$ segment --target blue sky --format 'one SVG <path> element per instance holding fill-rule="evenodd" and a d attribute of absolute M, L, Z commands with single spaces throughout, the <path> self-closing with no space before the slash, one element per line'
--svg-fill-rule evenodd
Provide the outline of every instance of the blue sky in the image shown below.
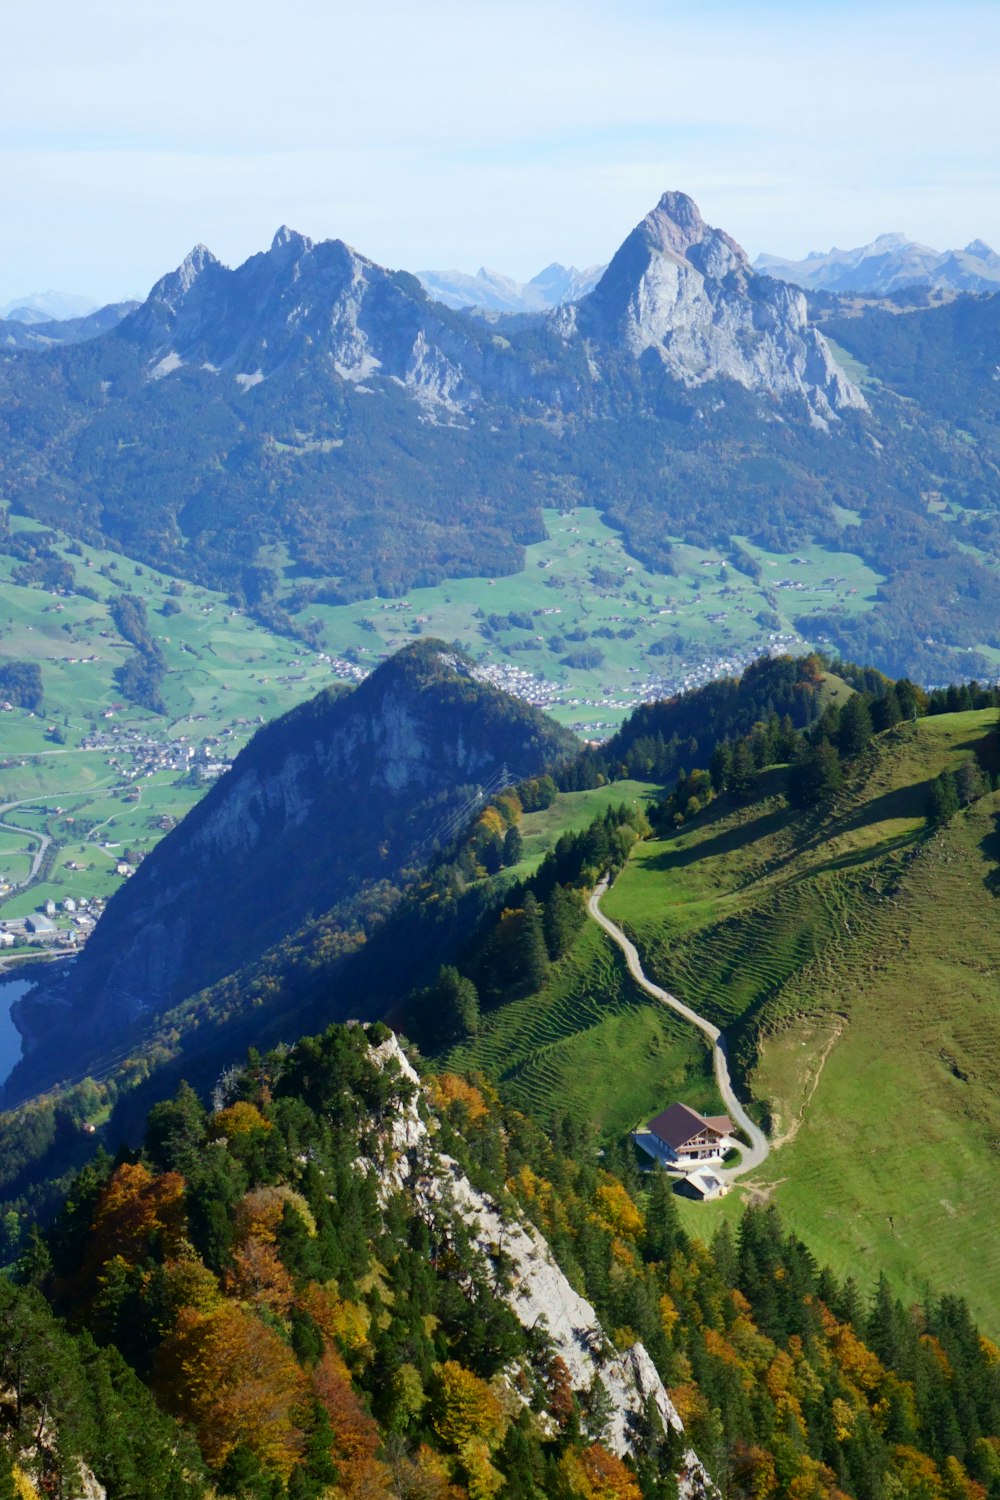
<path fill-rule="evenodd" d="M 954 0 L 949 5 L 845 0 L 601 0 L 370 0 L 363 6 L 328 0 L 173 0 L 169 6 L 107 0 L 37 0 L 7 9 L 1 32 L 6 62 L 0 101 L 0 300 L 49 287 L 86 292 L 101 300 L 145 290 L 200 240 L 231 264 L 265 246 L 283 221 L 317 238 L 337 235 L 383 263 L 410 268 L 491 266 L 525 278 L 554 258 L 582 266 L 605 259 L 665 188 L 682 188 L 748 248 L 796 255 L 898 229 L 941 248 L 982 237 L 1000 248 L 1000 5 Z"/>

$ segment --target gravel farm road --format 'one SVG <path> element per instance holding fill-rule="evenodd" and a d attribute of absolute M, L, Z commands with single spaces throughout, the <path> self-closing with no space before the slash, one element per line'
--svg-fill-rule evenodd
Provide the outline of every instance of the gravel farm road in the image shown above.
<path fill-rule="evenodd" d="M 751 1143 L 750 1148 L 741 1145 L 742 1158 L 739 1164 L 731 1168 L 717 1168 L 715 1174 L 730 1182 L 759 1167 L 770 1154 L 770 1146 L 765 1135 L 750 1118 L 734 1092 L 730 1077 L 725 1038 L 719 1029 L 671 994 L 650 981 L 644 973 L 636 948 L 621 929 L 600 910 L 599 902 L 609 886 L 606 876 L 595 887 L 588 904 L 589 914 L 612 939 L 624 953 L 630 975 L 651 996 L 677 1013 L 700 1030 L 712 1044 L 715 1075 L 720 1094 L 731 1117 L 742 1129 Z"/>

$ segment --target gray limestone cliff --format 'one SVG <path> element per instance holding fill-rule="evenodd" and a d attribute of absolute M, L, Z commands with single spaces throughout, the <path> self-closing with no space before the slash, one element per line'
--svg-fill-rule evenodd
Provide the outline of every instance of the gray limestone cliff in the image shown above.
<path fill-rule="evenodd" d="M 623 243 L 594 292 L 580 305 L 577 325 L 584 336 L 603 345 L 618 344 L 639 359 L 648 349 L 656 352 L 669 374 L 688 387 L 723 378 L 733 380 L 748 389 L 777 397 L 800 397 L 817 420 L 828 421 L 846 408 L 865 409 L 865 399 L 839 368 L 821 334 L 808 326 L 806 298 L 798 289 L 755 272 L 742 248 L 726 233 L 705 224 L 694 202 L 682 193 L 668 192 Z"/>
<path fill-rule="evenodd" d="M 683 1424 L 644 1345 L 640 1341 L 621 1351 L 615 1348 L 591 1303 L 570 1284 L 541 1233 L 508 1202 L 502 1204 L 473 1185 L 456 1161 L 434 1148 L 435 1120 L 418 1107 L 415 1095 L 382 1130 L 382 1160 L 377 1163 L 384 1202 L 399 1191 L 407 1194 L 417 1214 L 438 1202 L 458 1213 L 470 1232 L 473 1245 L 488 1262 L 502 1257 L 509 1274 L 508 1289 L 502 1294 L 524 1329 L 543 1328 L 554 1353 L 564 1362 L 573 1390 L 584 1396 L 598 1379 L 607 1394 L 610 1414 L 603 1441 L 618 1457 L 635 1457 L 644 1416 L 651 1403 L 664 1427 L 683 1435 Z M 687 1448 L 677 1487 L 681 1500 L 718 1495 L 696 1453 Z M 379 1066 L 395 1068 L 419 1091 L 420 1081 L 394 1036 L 375 1050 Z"/>

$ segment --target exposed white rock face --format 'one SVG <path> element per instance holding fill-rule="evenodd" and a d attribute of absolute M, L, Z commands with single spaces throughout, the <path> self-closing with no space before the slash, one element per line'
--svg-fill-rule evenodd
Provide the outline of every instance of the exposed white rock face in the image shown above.
<path fill-rule="evenodd" d="M 425 296 L 416 277 L 383 269 L 340 240 L 315 243 L 283 225 L 268 250 L 229 270 L 201 245 L 155 286 L 146 304 L 127 321 L 128 336 L 148 345 L 148 369 L 159 379 L 185 367 L 229 372 L 245 393 L 283 368 L 313 362 L 364 393 L 399 385 L 435 420 L 445 420 L 492 403 L 526 400 L 555 419 L 591 401 L 609 362 L 655 350 L 670 376 L 689 387 L 727 378 L 769 398 L 804 400 L 814 421 L 825 426 L 848 408 L 865 409 L 864 397 L 837 366 L 823 337 L 808 325 L 806 300 L 798 288 L 755 272 L 742 249 L 726 234 L 705 224 L 690 197 L 669 192 L 624 242 L 604 273 L 551 266 L 521 290 L 494 273 L 482 272 L 457 291 L 425 272 L 426 286 L 454 308 L 468 295 L 480 311 L 498 319 L 496 308 L 531 310 L 546 353 L 517 351 L 516 340 L 488 339 L 472 319 L 457 319 Z M 579 380 L 580 354 L 590 377 Z"/>
<path fill-rule="evenodd" d="M 424 404 L 463 410 L 480 397 L 477 385 L 466 377 L 465 364 L 476 362 L 476 347 L 458 332 L 443 326 L 412 280 L 409 286 L 340 241 L 314 242 L 284 225 L 276 234 L 269 251 L 254 256 L 236 269 L 226 268 L 202 246 L 197 246 L 176 271 L 161 279 L 131 323 L 133 333 L 157 345 L 149 366 L 158 379 L 187 364 L 231 372 L 244 393 L 308 349 L 327 358 L 335 375 L 356 385 L 379 375 L 397 380 Z"/>
<path fill-rule="evenodd" d="M 816 415 L 826 421 L 846 408 L 865 409 L 865 398 L 837 366 L 823 337 L 808 326 L 806 299 L 798 289 L 756 274 L 740 246 L 728 234 L 705 225 L 693 200 L 681 193 L 666 193 L 620 248 L 594 293 L 580 307 L 581 326 L 604 342 L 623 343 L 636 358 L 653 348 L 673 377 L 691 388 L 721 377 L 734 380 L 748 389 L 779 396 L 802 396 Z"/>
<path fill-rule="evenodd" d="M 501 1250 L 510 1269 L 511 1289 L 505 1299 L 524 1329 L 544 1326 L 556 1355 L 564 1362 L 574 1391 L 586 1394 L 597 1376 L 610 1397 L 611 1415 L 604 1442 L 620 1458 L 634 1453 L 636 1426 L 651 1399 L 664 1425 L 682 1434 L 684 1428 L 645 1346 L 638 1342 L 623 1352 L 616 1351 L 591 1304 L 572 1287 L 538 1230 L 508 1205 L 501 1206 L 476 1188 L 452 1158 L 434 1151 L 432 1136 L 414 1098 L 399 1109 L 384 1134 L 385 1158 L 379 1169 L 384 1198 L 408 1188 L 419 1205 L 441 1202 L 456 1210 L 472 1232 L 473 1243 L 487 1257 Z M 679 1488 L 682 1498 L 715 1495 L 715 1490 L 694 1450 L 687 1451 Z M 421 1081 L 394 1036 L 374 1050 L 379 1066 L 394 1066 L 417 1091 Z"/>

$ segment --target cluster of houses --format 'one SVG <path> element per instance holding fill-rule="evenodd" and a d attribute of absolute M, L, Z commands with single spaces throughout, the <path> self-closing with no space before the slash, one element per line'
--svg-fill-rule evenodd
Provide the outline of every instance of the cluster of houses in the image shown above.
<path fill-rule="evenodd" d="M 47 899 L 39 909 L 25 917 L 12 917 L 0 921 L 0 950 L 12 948 L 20 942 L 48 946 L 75 947 L 87 939 L 104 907 L 104 901 L 99 898 L 76 897 L 68 896 L 60 902 L 58 909 L 53 899 Z M 57 925 L 56 918 L 60 913 L 71 925 Z"/>
<path fill-rule="evenodd" d="M 728 1150 L 735 1145 L 732 1122 L 727 1115 L 703 1116 L 685 1104 L 674 1103 L 651 1120 L 635 1138 L 643 1150 L 655 1160 L 660 1160 L 679 1179 L 676 1192 L 704 1202 L 720 1196 L 726 1191 L 726 1182 L 717 1170 Z"/>

